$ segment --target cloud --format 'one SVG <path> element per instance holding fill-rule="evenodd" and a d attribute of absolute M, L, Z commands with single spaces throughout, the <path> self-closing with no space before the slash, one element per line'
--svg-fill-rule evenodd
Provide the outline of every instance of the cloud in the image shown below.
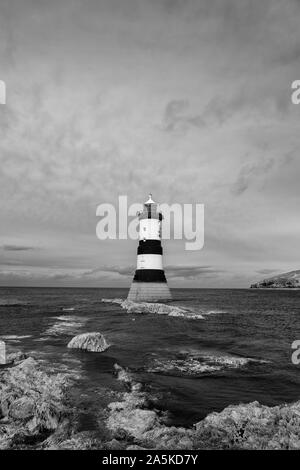
<path fill-rule="evenodd" d="M 247 164 L 242 167 L 240 171 L 237 179 L 233 185 L 231 190 L 234 195 L 240 195 L 246 191 L 249 187 L 252 182 L 260 178 L 263 178 L 267 172 L 273 168 L 274 164 L 274 159 L 268 158 L 270 159 L 263 159 L 256 163 L 251 164 Z"/>
<path fill-rule="evenodd" d="M 135 266 L 131 265 L 129 266 L 122 266 L 124 267 L 118 266 L 104 266 L 91 270 L 86 271 L 84 274 L 86 276 L 92 276 L 96 274 L 105 272 L 110 273 L 116 273 L 122 276 L 131 276 L 133 275 L 135 270 Z"/>
<path fill-rule="evenodd" d="M 271 269 L 265 268 L 267 269 L 261 269 L 256 271 L 258 274 L 267 275 L 271 274 L 275 272 L 279 272 L 279 270 L 277 269 Z"/>
<path fill-rule="evenodd" d="M 219 273 L 223 273 L 225 270 L 215 268 L 211 266 L 187 266 L 189 265 L 183 266 L 169 265 L 165 267 L 167 278 L 176 278 L 193 279 L 197 279 L 203 277 L 216 277 Z"/>
<path fill-rule="evenodd" d="M 170 132 L 178 130 L 187 130 L 191 126 L 197 127 L 201 127 L 205 125 L 205 123 L 201 116 L 194 115 L 187 113 L 187 111 L 190 103 L 186 100 L 172 100 L 167 104 L 164 112 L 162 128 L 167 132 Z"/>
<path fill-rule="evenodd" d="M 282 154 L 277 157 L 269 157 L 265 156 L 268 150 L 268 145 L 261 145 L 261 150 L 263 154 L 258 154 L 257 161 L 243 165 L 239 172 L 238 176 L 231 189 L 232 194 L 239 196 L 245 192 L 253 183 L 260 182 L 264 182 L 273 169 L 275 173 L 282 170 L 285 166 L 289 166 L 294 164 L 297 151 L 296 149 L 292 149 L 286 153 Z"/>
<path fill-rule="evenodd" d="M 7 244 L 8 245 L 3 245 L 1 248 L 5 251 L 30 251 L 35 250 L 35 248 L 30 246 L 15 245 L 11 245 Z"/>

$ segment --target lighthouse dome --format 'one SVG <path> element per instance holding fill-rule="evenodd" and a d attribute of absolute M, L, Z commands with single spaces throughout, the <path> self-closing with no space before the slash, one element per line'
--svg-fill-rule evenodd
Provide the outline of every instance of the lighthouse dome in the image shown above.
<path fill-rule="evenodd" d="M 147 204 L 154 204 L 155 203 L 152 198 L 152 193 L 149 193 L 148 200 L 144 203 Z"/>

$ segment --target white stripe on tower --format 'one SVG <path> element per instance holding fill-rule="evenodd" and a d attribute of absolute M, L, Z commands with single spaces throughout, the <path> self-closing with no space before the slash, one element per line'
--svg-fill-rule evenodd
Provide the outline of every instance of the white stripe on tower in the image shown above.
<path fill-rule="evenodd" d="M 158 254 L 142 254 L 137 256 L 137 269 L 154 269 L 163 270 L 162 257 L 162 255 Z"/>
<path fill-rule="evenodd" d="M 139 229 L 139 239 L 142 240 L 160 240 L 160 220 L 151 218 L 145 218 L 147 219 L 142 219 L 140 220 Z"/>

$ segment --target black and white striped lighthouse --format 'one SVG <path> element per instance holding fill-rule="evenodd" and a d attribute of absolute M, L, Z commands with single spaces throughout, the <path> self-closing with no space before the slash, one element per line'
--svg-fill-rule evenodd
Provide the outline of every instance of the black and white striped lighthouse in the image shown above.
<path fill-rule="evenodd" d="M 162 257 L 163 252 L 161 244 L 161 225 L 163 217 L 161 212 L 158 211 L 157 204 L 152 199 L 152 195 L 149 193 L 149 198 L 144 204 L 143 212 L 138 213 L 139 221 L 139 244 L 137 252 L 137 268 L 128 295 L 128 300 L 137 301 L 143 301 L 152 302 L 164 300 L 171 300 L 171 294 L 167 282 L 163 268 Z"/>

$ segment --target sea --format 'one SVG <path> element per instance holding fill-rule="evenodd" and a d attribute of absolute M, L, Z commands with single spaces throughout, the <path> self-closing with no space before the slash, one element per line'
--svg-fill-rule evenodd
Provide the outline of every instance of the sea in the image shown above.
<path fill-rule="evenodd" d="M 105 408 L 124 387 L 115 374 L 114 364 L 117 364 L 134 375 L 136 381 L 142 383 L 150 397 L 155 397 L 155 405 L 161 412 L 165 412 L 170 425 L 190 427 L 213 411 L 218 412 L 231 405 L 256 401 L 269 406 L 296 401 L 300 399 L 300 366 L 292 362 L 292 343 L 300 338 L 300 290 L 222 289 L 172 289 L 173 300 L 171 304 L 189 310 L 189 315 L 172 316 L 152 313 L 128 313 L 117 304 L 103 303 L 101 299 L 126 298 L 128 289 L 86 288 L 2 288 L 0 290 L 0 339 L 5 341 L 8 352 L 21 351 L 39 360 L 43 367 L 50 372 L 69 374 L 73 381 L 72 397 L 80 415 L 80 430 L 93 430 L 97 429 L 96 418 L 100 408 Z M 101 332 L 111 346 L 101 354 L 66 348 L 68 343 L 75 335 L 87 332 Z"/>

